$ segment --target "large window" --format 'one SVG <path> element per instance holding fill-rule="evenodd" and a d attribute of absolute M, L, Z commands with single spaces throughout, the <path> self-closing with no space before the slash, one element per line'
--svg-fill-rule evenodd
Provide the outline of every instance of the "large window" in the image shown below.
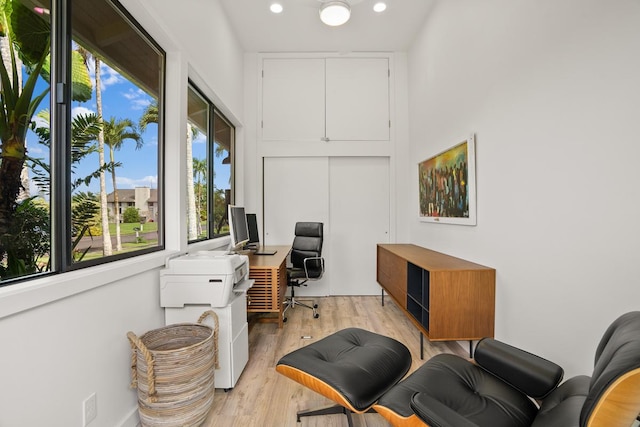
<path fill-rule="evenodd" d="M 187 167 L 187 225 L 189 242 L 208 239 L 229 234 L 227 215 L 227 205 L 231 203 L 233 192 L 232 164 L 235 129 L 228 121 L 194 85 L 190 83 L 188 91 Z"/>
<path fill-rule="evenodd" d="M 6 0 L 4 11 L 8 30 L 0 40 L 4 60 L 0 70 L 2 81 L 2 98 L 0 112 L 0 285 L 41 273 L 66 271 L 156 250 L 163 248 L 161 173 L 164 53 L 117 3 L 107 0 L 56 0 L 52 8 L 50 1 Z M 18 76 L 18 81 L 9 83 L 13 76 Z"/>

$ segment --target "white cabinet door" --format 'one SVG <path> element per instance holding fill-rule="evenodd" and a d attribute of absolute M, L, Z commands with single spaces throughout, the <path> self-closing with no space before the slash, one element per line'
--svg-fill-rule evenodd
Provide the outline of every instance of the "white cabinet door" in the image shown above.
<path fill-rule="evenodd" d="M 329 214 L 328 157 L 271 157 L 264 159 L 264 178 L 263 185 L 264 209 L 265 245 L 289 245 L 293 243 L 295 223 L 299 221 L 315 221 L 324 223 L 323 255 L 326 260 L 329 256 L 328 236 L 330 232 L 329 221 Z M 326 275 L 319 281 L 315 281 L 307 287 L 302 287 L 300 291 L 296 290 L 296 295 L 315 295 L 320 296 L 329 294 L 329 279 Z"/>
<path fill-rule="evenodd" d="M 262 79 L 262 141 L 319 141 L 325 137 L 338 141 L 388 141 L 390 137 L 390 103 L 389 58 L 264 58 L 263 62 Z"/>
<path fill-rule="evenodd" d="M 325 135 L 325 80 L 324 59 L 297 59 L 267 58 L 263 60 L 262 95 L 262 141 L 269 141 L 273 140 L 288 141 L 297 140 L 304 141 L 320 141 Z"/>
<path fill-rule="evenodd" d="M 327 58 L 326 63 L 326 136 L 331 140 L 388 141 L 390 137 L 389 64 L 388 58 Z"/>
<path fill-rule="evenodd" d="M 380 295 L 381 289 L 376 280 L 376 244 L 389 242 L 390 208 L 389 157 L 337 157 L 330 159 L 330 193 L 331 253 L 330 265 L 331 295 Z"/>

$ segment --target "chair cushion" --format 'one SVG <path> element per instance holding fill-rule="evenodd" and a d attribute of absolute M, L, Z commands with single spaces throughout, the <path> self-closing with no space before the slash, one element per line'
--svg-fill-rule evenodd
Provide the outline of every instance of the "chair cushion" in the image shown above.
<path fill-rule="evenodd" d="M 579 418 L 583 405 L 589 392 L 589 386 L 590 378 L 587 376 L 577 376 L 566 381 L 551 393 L 543 402 L 537 415 L 532 427 L 580 427 Z"/>
<path fill-rule="evenodd" d="M 413 413 L 410 404 L 412 396 L 417 392 L 425 393 L 477 425 L 483 427 L 530 427 L 537 412 L 536 406 L 528 397 L 481 368 L 460 357 L 449 354 L 440 354 L 435 356 L 380 398 L 374 409 L 384 408 L 403 418 L 410 417 Z"/>
<path fill-rule="evenodd" d="M 288 268 L 287 271 L 288 276 L 289 280 L 296 279 L 302 279 L 306 278 L 306 274 L 304 269 L 300 268 Z"/>
<path fill-rule="evenodd" d="M 474 353 L 474 360 L 480 366 L 500 378 L 525 394 L 540 401 L 557 388 L 563 377 L 564 371 L 559 365 L 523 350 L 491 338 L 485 338 L 479 342 Z"/>
<path fill-rule="evenodd" d="M 349 328 L 337 332 L 311 344 L 294 351 L 281 358 L 277 364 L 276 370 L 282 374 L 333 400 L 355 412 L 365 412 L 385 393 L 406 375 L 411 365 L 411 356 L 407 347 L 394 339 L 357 328 Z"/>

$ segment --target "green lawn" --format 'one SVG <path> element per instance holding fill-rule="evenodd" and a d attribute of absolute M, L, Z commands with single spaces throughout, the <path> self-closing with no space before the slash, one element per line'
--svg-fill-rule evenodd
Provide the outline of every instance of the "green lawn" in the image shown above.
<path fill-rule="evenodd" d="M 120 234 L 122 235 L 131 234 L 135 234 L 136 230 L 133 229 L 142 227 L 142 230 L 138 230 L 142 233 L 147 232 L 157 231 L 157 222 L 149 222 L 142 225 L 139 223 L 120 223 Z M 115 224 L 111 223 L 109 225 L 110 233 L 112 236 L 115 235 Z"/>

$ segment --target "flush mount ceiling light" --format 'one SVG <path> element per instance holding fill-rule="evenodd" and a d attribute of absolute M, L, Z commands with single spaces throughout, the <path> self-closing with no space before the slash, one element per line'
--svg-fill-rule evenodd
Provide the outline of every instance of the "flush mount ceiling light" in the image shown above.
<path fill-rule="evenodd" d="M 283 10 L 283 6 L 279 3 L 273 3 L 270 5 L 270 9 L 272 13 L 278 14 L 282 12 Z"/>
<path fill-rule="evenodd" d="M 319 13 L 321 21 L 327 25 L 332 26 L 338 26 L 347 22 L 350 17 L 350 5 L 345 1 L 340 0 L 336 1 L 330 1 L 322 3 Z"/>

